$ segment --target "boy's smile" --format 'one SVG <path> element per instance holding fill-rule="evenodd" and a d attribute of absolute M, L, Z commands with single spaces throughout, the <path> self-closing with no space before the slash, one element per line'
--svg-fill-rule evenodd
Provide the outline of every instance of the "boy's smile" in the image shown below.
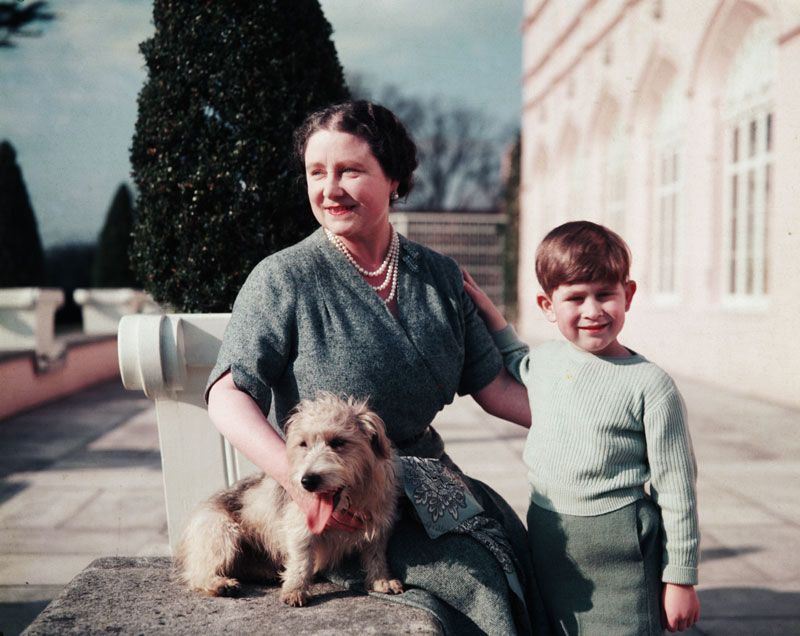
<path fill-rule="evenodd" d="M 623 283 L 596 282 L 563 284 L 558 286 L 549 297 L 543 293 L 538 296 L 537 301 L 548 320 L 555 322 L 564 337 L 576 346 L 592 354 L 604 356 L 625 356 L 630 355 L 629 351 L 616 340 L 624 325 L 626 314 L 636 289 L 635 281 Z"/>

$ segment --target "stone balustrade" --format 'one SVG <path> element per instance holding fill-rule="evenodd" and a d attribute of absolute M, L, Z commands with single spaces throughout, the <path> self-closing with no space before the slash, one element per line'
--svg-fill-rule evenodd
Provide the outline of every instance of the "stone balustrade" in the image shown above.
<path fill-rule="evenodd" d="M 158 305 L 153 301 L 150 295 L 140 290 L 129 288 L 97 288 L 95 289 L 76 289 L 73 294 L 74 301 L 82 307 L 83 332 L 89 335 L 116 334 L 120 319 L 125 315 L 143 313 L 160 313 Z"/>
<path fill-rule="evenodd" d="M 36 351 L 37 356 L 48 359 L 58 358 L 63 352 L 63 344 L 58 343 L 55 338 L 55 313 L 64 301 L 64 293 L 59 289 L 27 287 L 0 289 L 0 352 Z"/>

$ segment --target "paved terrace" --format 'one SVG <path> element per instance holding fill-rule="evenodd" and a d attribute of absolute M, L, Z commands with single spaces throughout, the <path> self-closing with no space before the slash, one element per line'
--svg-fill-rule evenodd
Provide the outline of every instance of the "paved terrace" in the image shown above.
<path fill-rule="evenodd" d="M 6 636 L 19 633 L 63 586 L 95 558 L 107 556 L 159 556 L 168 552 L 155 415 L 150 402 L 140 394 L 127 392 L 114 382 L 0 422 L 0 632 Z M 800 634 L 800 412 L 737 396 L 684 380 L 680 384 L 690 410 L 691 428 L 700 467 L 700 496 L 703 543 L 700 593 L 704 616 L 691 634 L 725 635 Z M 436 424 L 447 440 L 450 453 L 467 472 L 488 482 L 505 495 L 523 518 L 526 510 L 525 470 L 520 458 L 525 431 L 483 415 L 470 399 L 460 399 L 441 414 Z"/>

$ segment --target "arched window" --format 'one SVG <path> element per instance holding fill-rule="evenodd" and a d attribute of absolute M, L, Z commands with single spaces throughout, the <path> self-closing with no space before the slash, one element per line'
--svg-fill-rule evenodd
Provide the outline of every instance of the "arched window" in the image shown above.
<path fill-rule="evenodd" d="M 672 296 L 676 294 L 678 254 L 681 219 L 681 188 L 683 173 L 681 152 L 686 119 L 685 99 L 677 83 L 673 82 L 670 88 L 663 97 L 655 129 L 654 142 L 654 202 L 653 235 L 655 292 L 661 296 Z"/>
<path fill-rule="evenodd" d="M 624 235 L 626 183 L 626 153 L 627 147 L 625 135 L 625 129 L 622 117 L 617 117 L 616 122 L 610 133 L 607 144 L 603 168 L 603 222 L 612 229 Z"/>
<path fill-rule="evenodd" d="M 539 230 L 543 233 L 548 231 L 553 227 L 556 216 L 551 195 L 551 183 L 553 176 L 550 172 L 548 156 L 544 150 L 540 148 L 534 163 L 533 209 L 538 221 Z"/>
<path fill-rule="evenodd" d="M 748 301 L 765 296 L 768 291 L 768 263 L 766 249 L 772 182 L 772 146 L 774 135 L 773 104 L 772 94 L 776 75 L 777 55 L 776 41 L 767 20 L 761 19 L 750 28 L 741 45 L 728 73 L 722 105 L 724 137 L 723 240 L 723 293 L 731 300 L 744 299 Z"/>
<path fill-rule="evenodd" d="M 553 227 L 575 217 L 579 211 L 582 194 L 582 167 L 578 152 L 578 134 L 572 123 L 567 123 L 561 135 L 556 161 L 555 176 L 551 184 L 553 197 L 557 197 L 557 203 L 551 220 Z"/>
<path fill-rule="evenodd" d="M 584 217 L 584 203 L 586 183 L 586 176 L 585 171 L 586 159 L 581 149 L 576 146 L 571 150 L 567 172 L 567 193 L 565 209 L 562 219 L 564 221 L 579 219 Z"/>

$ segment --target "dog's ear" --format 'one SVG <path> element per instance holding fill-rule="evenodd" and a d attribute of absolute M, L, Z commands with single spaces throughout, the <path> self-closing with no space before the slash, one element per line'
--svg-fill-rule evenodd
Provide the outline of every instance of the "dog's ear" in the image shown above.
<path fill-rule="evenodd" d="M 284 421 L 283 429 L 284 437 L 288 432 L 289 428 L 300 418 L 300 413 L 302 409 L 303 404 L 301 402 L 294 407 L 290 412 L 288 416 Z"/>
<path fill-rule="evenodd" d="M 391 454 L 391 450 L 388 439 L 385 433 L 385 426 L 383 420 L 375 413 L 366 409 L 358 418 L 359 426 L 366 432 L 369 437 L 371 446 L 377 457 L 383 459 L 389 458 Z"/>

